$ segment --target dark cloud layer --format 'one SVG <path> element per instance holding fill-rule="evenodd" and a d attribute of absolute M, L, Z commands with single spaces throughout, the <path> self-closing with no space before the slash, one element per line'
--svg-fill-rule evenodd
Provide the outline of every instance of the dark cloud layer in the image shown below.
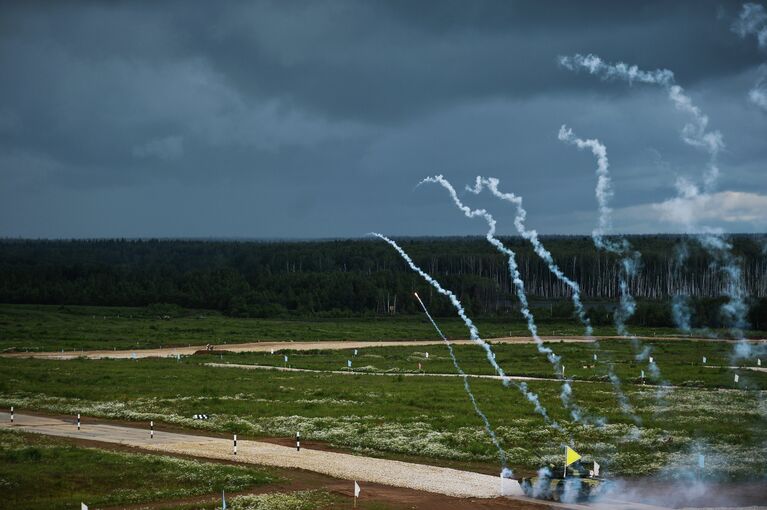
<path fill-rule="evenodd" d="M 706 221 L 731 231 L 764 231 L 767 217 L 752 211 L 766 205 L 767 115 L 750 105 L 746 95 L 767 55 L 730 31 L 741 4 L 720 2 L 560 2 L 479 1 L 415 2 L 24 2 L 0 3 L 0 212 L 0 235 L 37 237 L 156 236 L 331 237 L 361 235 L 370 230 L 412 235 L 480 233 L 482 226 L 462 218 L 439 189 L 412 189 L 423 176 L 440 172 L 461 187 L 479 173 L 500 177 L 503 186 L 524 196 L 532 225 L 545 233 L 588 233 L 595 219 L 593 158 L 557 141 L 556 132 L 564 122 L 584 136 L 601 138 L 608 146 L 613 172 L 617 226 L 629 232 L 675 230 L 661 218 L 662 203 L 674 196 L 675 177 L 701 173 L 706 157 L 680 142 L 679 132 L 686 119 L 672 107 L 660 89 L 606 82 L 559 68 L 557 55 L 594 52 L 608 60 L 623 60 L 650 69 L 668 67 L 725 137 L 720 193 L 709 205 L 723 210 Z M 510 216 L 499 206 L 502 231 L 510 232 Z M 480 198 L 467 197 L 467 203 L 486 205 Z"/>

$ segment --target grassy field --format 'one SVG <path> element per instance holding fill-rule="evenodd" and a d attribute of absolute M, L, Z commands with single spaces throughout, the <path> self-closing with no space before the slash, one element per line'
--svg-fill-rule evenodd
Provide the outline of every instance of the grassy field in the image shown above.
<path fill-rule="evenodd" d="M 481 462 L 492 468 L 497 454 L 465 395 L 461 379 L 289 373 L 206 367 L 195 356 L 178 362 L 164 359 L 128 360 L 79 360 L 67 361 L 0 359 L 0 406 L 14 405 L 17 410 L 32 409 L 62 413 L 170 423 L 185 426 L 240 433 L 245 437 L 273 436 L 292 437 L 298 429 L 307 440 L 320 440 L 365 454 L 410 458 L 443 464 L 444 460 Z M 596 458 L 614 474 L 642 475 L 660 471 L 672 466 L 693 466 L 699 449 L 707 451 L 707 475 L 746 479 L 763 474 L 767 443 L 766 413 L 765 392 L 678 387 L 660 399 L 652 386 L 625 385 L 624 389 L 642 420 L 640 429 L 619 411 L 610 383 L 575 383 L 574 398 L 589 416 L 606 418 L 607 426 L 596 427 L 570 423 L 568 412 L 559 403 L 560 384 L 543 381 L 530 383 L 562 430 L 547 425 L 518 391 L 491 380 L 471 380 L 479 405 L 487 414 L 513 467 L 527 473 L 546 461 L 559 461 L 562 444 L 570 442 L 588 458 Z M 206 422 L 192 420 L 193 413 L 209 413 L 213 418 Z"/>
<path fill-rule="evenodd" d="M 609 366 L 625 383 L 642 384 L 641 373 L 644 369 L 646 384 L 666 384 L 705 387 L 755 389 L 767 389 L 767 373 L 742 369 L 732 370 L 728 366 L 757 367 L 757 358 L 732 362 L 733 345 L 728 343 L 687 341 L 683 340 L 643 342 L 643 346 L 651 348 L 651 354 L 660 371 L 660 378 L 653 378 L 646 361 L 637 361 L 633 345 L 627 340 L 606 340 L 597 345 L 557 342 L 548 342 L 544 344 L 561 357 L 566 376 L 577 381 L 608 381 Z M 286 366 L 283 355 L 287 354 L 289 367 L 322 370 L 337 370 L 373 373 L 419 373 L 419 363 L 423 373 L 456 373 L 446 345 L 439 344 L 431 346 L 359 349 L 356 357 L 353 350 L 281 351 L 273 355 L 269 353 L 231 353 L 197 357 L 202 361 L 239 364 L 254 364 L 281 367 Z M 552 366 L 533 344 L 497 344 L 492 346 L 497 362 L 508 374 L 537 377 L 555 377 Z M 470 374 L 496 375 L 483 349 L 474 345 L 453 347 L 462 370 Z M 734 372 L 739 374 L 739 383 L 734 383 Z M 702 361 L 704 355 L 707 359 L 705 366 Z M 347 364 L 348 360 L 352 362 L 351 370 Z M 767 369 L 767 356 L 763 365 Z"/>
<path fill-rule="evenodd" d="M 61 439 L 0 430 L 0 491 L 3 495 L 2 507 L 22 509 L 30 508 L 67 509 L 79 507 L 80 501 L 95 507 L 150 503 L 218 493 L 223 489 L 233 492 L 276 482 L 278 478 L 265 469 L 249 466 L 237 466 L 181 459 L 157 455 L 118 452 L 75 446 Z"/>
<path fill-rule="evenodd" d="M 201 310 L 111 307 L 22 305 L 0 304 L 0 350 L 40 350 L 49 351 L 91 349 L 134 349 L 172 346 L 235 343 L 269 340 L 338 340 L 431 339 L 437 336 L 424 315 L 343 319 L 284 320 L 274 319 L 246 319 L 227 317 L 216 312 Z M 519 316 L 506 319 L 491 318 L 476 320 L 484 339 L 513 335 L 529 336 L 528 330 Z M 578 335 L 583 333 L 582 327 L 575 321 L 563 322 L 545 320 L 539 317 L 540 335 Z M 439 319 L 440 325 L 450 338 L 468 338 L 466 328 L 457 317 Z M 633 333 L 647 336 L 676 334 L 674 330 L 666 328 L 635 328 Z M 614 327 L 599 327 L 594 331 L 599 335 L 615 335 Z M 757 336 L 763 333 L 751 332 Z"/>
<path fill-rule="evenodd" d="M 335 351 L 289 352 L 290 366 L 320 370 L 344 370 L 349 359 L 356 374 L 345 376 L 322 373 L 293 373 L 204 366 L 206 362 L 283 365 L 283 356 L 254 353 L 192 356 L 178 361 L 169 359 L 60 361 L 0 358 L 0 406 L 43 411 L 168 424 L 241 434 L 245 437 L 292 437 L 299 429 L 306 440 L 316 440 L 364 454 L 497 471 L 498 454 L 471 405 L 460 378 L 400 376 L 417 371 L 419 362 L 426 373 L 454 373 L 446 348 L 439 344 L 427 347 L 400 347 Z M 505 388 L 498 380 L 470 379 L 478 404 L 487 415 L 511 464 L 518 474 L 530 473 L 543 463 L 559 461 L 563 444 L 570 444 L 614 474 L 636 476 L 658 473 L 672 476 L 697 464 L 697 453 L 706 452 L 705 476 L 742 479 L 763 477 L 767 445 L 767 375 L 739 368 L 740 382 L 736 386 L 730 366 L 731 344 L 677 340 L 647 342 L 663 376 L 655 381 L 645 364 L 636 361 L 630 341 L 603 341 L 598 352 L 593 344 L 551 343 L 573 380 L 574 399 L 591 421 L 605 420 L 604 427 L 575 423 L 560 401 L 561 384 L 556 381 L 534 381 L 529 384 L 558 425 L 547 424 L 515 387 Z M 159 346 L 268 340 L 409 339 L 435 338 L 435 333 L 424 317 L 301 321 L 230 318 L 208 312 L 180 310 L 166 320 L 154 309 L 18 306 L 0 305 L 0 347 L 17 349 L 143 348 Z M 533 345 L 494 345 L 497 361 L 510 374 L 552 378 L 552 368 Z M 455 350 L 464 371 L 475 374 L 493 374 L 481 348 L 463 345 Z M 477 322 L 485 338 L 527 334 L 523 324 L 495 319 Z M 621 411 L 611 383 L 605 381 L 609 364 L 624 382 L 622 387 L 641 424 Z M 579 334 L 578 324 L 543 323 L 541 333 Z M 450 338 L 465 337 L 465 327 L 456 320 L 439 320 Z M 198 412 L 213 415 L 206 423 L 191 419 Z M 671 331 L 635 330 L 635 334 L 667 334 Z M 667 382 L 680 387 L 662 389 L 655 384 Z M 643 368 L 647 376 L 647 385 L 639 384 Z M 388 378 L 375 375 L 386 371 L 397 375 Z M 702 365 L 702 356 L 708 357 L 708 368 Z M 613 334 L 609 327 L 596 333 Z"/>

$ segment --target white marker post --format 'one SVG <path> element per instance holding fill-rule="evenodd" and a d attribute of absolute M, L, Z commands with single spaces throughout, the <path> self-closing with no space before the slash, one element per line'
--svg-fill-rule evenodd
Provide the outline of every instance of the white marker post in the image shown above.
<path fill-rule="evenodd" d="M 354 349 L 354 356 L 357 356 L 358 352 L 358 349 Z"/>
<path fill-rule="evenodd" d="M 645 384 L 645 375 L 644 370 L 641 370 L 641 374 L 642 384 Z"/>
<path fill-rule="evenodd" d="M 739 376 L 740 375 L 736 374 L 734 376 L 734 382 L 737 383 L 739 382 Z"/>
<path fill-rule="evenodd" d="M 654 363 L 654 359 L 651 355 L 649 358 L 649 363 L 652 364 Z"/>
<path fill-rule="evenodd" d="M 704 356 L 702 358 L 702 363 L 705 365 L 707 362 L 707 358 L 708 357 Z"/>
<path fill-rule="evenodd" d="M 154 435 L 154 430 L 153 421 L 150 421 L 150 439 L 153 439 Z"/>
<path fill-rule="evenodd" d="M 428 359 L 429 359 L 429 353 L 427 352 L 425 352 L 425 358 Z"/>
<path fill-rule="evenodd" d="M 562 375 L 563 379 L 565 375 L 565 367 L 566 366 L 562 365 Z"/>
<path fill-rule="evenodd" d="M 288 356 L 286 355 L 284 355 L 284 362 L 285 366 L 287 366 L 288 360 Z"/>
<path fill-rule="evenodd" d="M 80 431 L 81 429 L 81 417 L 79 412 L 77 415 L 77 430 Z"/>
<path fill-rule="evenodd" d="M 238 435 L 234 434 L 233 439 L 233 455 L 237 456 L 237 436 Z"/>
<path fill-rule="evenodd" d="M 594 354 L 593 357 L 593 359 L 596 363 L 597 359 L 597 354 Z"/>
<path fill-rule="evenodd" d="M 300 451 L 300 431 L 297 431 L 296 436 L 296 447 L 297 451 Z"/>
<path fill-rule="evenodd" d="M 762 365 L 762 363 L 761 358 L 757 358 L 757 364 L 760 368 Z"/>

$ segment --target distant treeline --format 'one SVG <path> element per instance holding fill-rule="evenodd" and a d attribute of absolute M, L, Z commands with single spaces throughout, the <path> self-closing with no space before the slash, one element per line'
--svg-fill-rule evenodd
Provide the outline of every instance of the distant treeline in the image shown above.
<path fill-rule="evenodd" d="M 418 312 L 411 292 L 418 291 L 436 315 L 453 315 L 452 306 L 411 271 L 392 248 L 378 240 L 354 240 L 287 242 L 168 240 L 79 240 L 68 241 L 0 240 L 0 302 L 13 303 L 145 306 L 154 303 L 171 303 L 185 307 L 215 309 L 234 315 L 248 316 L 380 314 Z M 632 246 L 643 254 L 639 276 L 630 282 L 631 292 L 641 301 L 636 321 L 648 325 L 671 325 L 668 300 L 677 293 L 692 296 L 698 322 L 717 327 L 724 284 L 722 271 L 699 248 L 694 238 L 683 236 L 630 236 Z M 518 307 L 506 260 L 482 238 L 424 238 L 398 240 L 415 262 L 459 295 L 471 314 L 513 314 Z M 589 236 L 558 237 L 542 239 L 561 269 L 580 285 L 595 322 L 607 322 L 619 294 L 617 257 L 596 251 Z M 545 302 L 550 317 L 569 316 L 569 289 L 555 278 L 523 239 L 513 238 L 502 239 L 515 253 L 529 295 L 539 306 Z M 764 236 L 732 236 L 731 240 L 740 263 L 754 326 L 767 326 L 767 259 Z M 682 266 L 678 263 L 678 250 L 685 248 L 689 253 Z"/>

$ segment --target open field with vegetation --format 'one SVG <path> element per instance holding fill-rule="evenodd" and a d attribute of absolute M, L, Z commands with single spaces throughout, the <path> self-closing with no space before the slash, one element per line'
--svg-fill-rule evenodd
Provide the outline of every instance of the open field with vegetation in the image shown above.
<path fill-rule="evenodd" d="M 211 310 L 190 310 L 172 306 L 156 306 L 139 308 L 0 304 L 0 350 L 37 350 L 48 351 L 71 350 L 152 348 L 175 346 L 252 342 L 267 340 L 376 340 L 431 339 L 437 337 L 432 326 L 422 315 L 335 319 L 258 319 L 230 317 Z M 484 338 L 490 339 L 505 336 L 530 336 L 525 324 L 516 316 L 508 319 L 480 318 L 476 322 Z M 541 335 L 580 335 L 584 330 L 577 322 L 546 318 L 539 314 L 539 331 Z M 451 338 L 468 338 L 463 321 L 455 317 L 439 319 L 441 329 Z M 635 327 L 632 332 L 639 335 L 674 335 L 679 332 L 671 328 Z M 614 335 L 616 330 L 611 326 L 595 327 L 596 335 Z M 763 332 L 753 331 L 748 334 L 756 339 L 765 336 Z M 543 315 L 549 310 L 542 308 Z"/>
<path fill-rule="evenodd" d="M 366 454 L 399 457 L 443 464 L 447 461 L 481 463 L 490 471 L 497 471 L 497 454 L 464 392 L 460 378 L 384 377 L 363 374 L 347 376 L 215 368 L 203 366 L 197 356 L 178 361 L 165 359 L 52 361 L 48 360 L 0 359 L 0 406 L 68 414 L 160 422 L 221 432 L 236 432 L 244 437 L 292 437 L 299 429 L 306 440 L 318 440 Z M 556 382 L 538 381 L 529 383 L 562 430 L 547 425 L 515 388 L 504 388 L 499 381 L 475 379 L 470 381 L 480 407 L 486 412 L 513 467 L 520 472 L 530 472 L 544 462 L 559 460 L 562 444 L 570 442 L 589 458 L 596 458 L 612 474 L 643 475 L 668 470 L 670 465 L 685 469 L 694 464 L 697 451 L 707 451 L 706 475 L 746 479 L 763 474 L 767 432 L 763 422 L 767 409 L 764 392 L 708 388 L 677 388 L 660 398 L 656 387 L 629 385 L 623 386 L 643 424 L 638 428 L 620 412 L 610 383 L 574 383 L 576 402 L 592 417 L 604 417 L 608 424 L 599 428 L 571 423 L 559 400 L 560 385 Z M 212 415 L 211 421 L 197 421 L 191 417 L 199 412 Z"/>
<path fill-rule="evenodd" d="M 609 381 L 609 366 L 624 382 L 632 384 L 663 384 L 719 388 L 767 389 L 767 372 L 749 370 L 745 367 L 757 368 L 757 357 L 733 361 L 733 343 L 707 342 L 681 340 L 643 342 L 643 347 L 648 347 L 660 372 L 660 378 L 653 378 L 647 362 L 636 360 L 636 351 L 629 340 L 602 340 L 599 345 L 570 343 L 554 341 L 544 343 L 561 357 L 567 377 L 579 381 Z M 225 353 L 216 355 L 196 356 L 202 361 L 238 364 L 251 364 L 330 371 L 337 370 L 364 373 L 417 373 L 452 374 L 456 372 L 447 348 L 443 343 L 432 346 L 409 346 L 359 349 L 355 357 L 354 350 L 284 351 L 277 353 Z M 497 362 L 509 375 L 550 378 L 556 377 L 552 366 L 533 344 L 497 344 L 492 346 Z M 496 375 L 483 349 L 474 345 L 456 345 L 454 351 L 462 369 L 468 374 Z M 734 383 L 734 373 L 739 373 L 739 383 Z M 763 368 L 767 368 L 767 357 L 765 355 Z M 288 363 L 284 363 L 284 354 L 288 354 Z M 640 377 L 645 371 L 645 381 Z"/>
<path fill-rule="evenodd" d="M 0 430 L 0 491 L 3 495 L 3 508 L 24 508 L 69 509 L 78 507 L 81 501 L 96 507 L 151 503 L 219 493 L 223 488 L 233 493 L 279 481 L 278 477 L 265 469 L 252 466 L 239 466 L 182 459 L 167 456 L 111 451 L 79 446 L 62 439 Z"/>

